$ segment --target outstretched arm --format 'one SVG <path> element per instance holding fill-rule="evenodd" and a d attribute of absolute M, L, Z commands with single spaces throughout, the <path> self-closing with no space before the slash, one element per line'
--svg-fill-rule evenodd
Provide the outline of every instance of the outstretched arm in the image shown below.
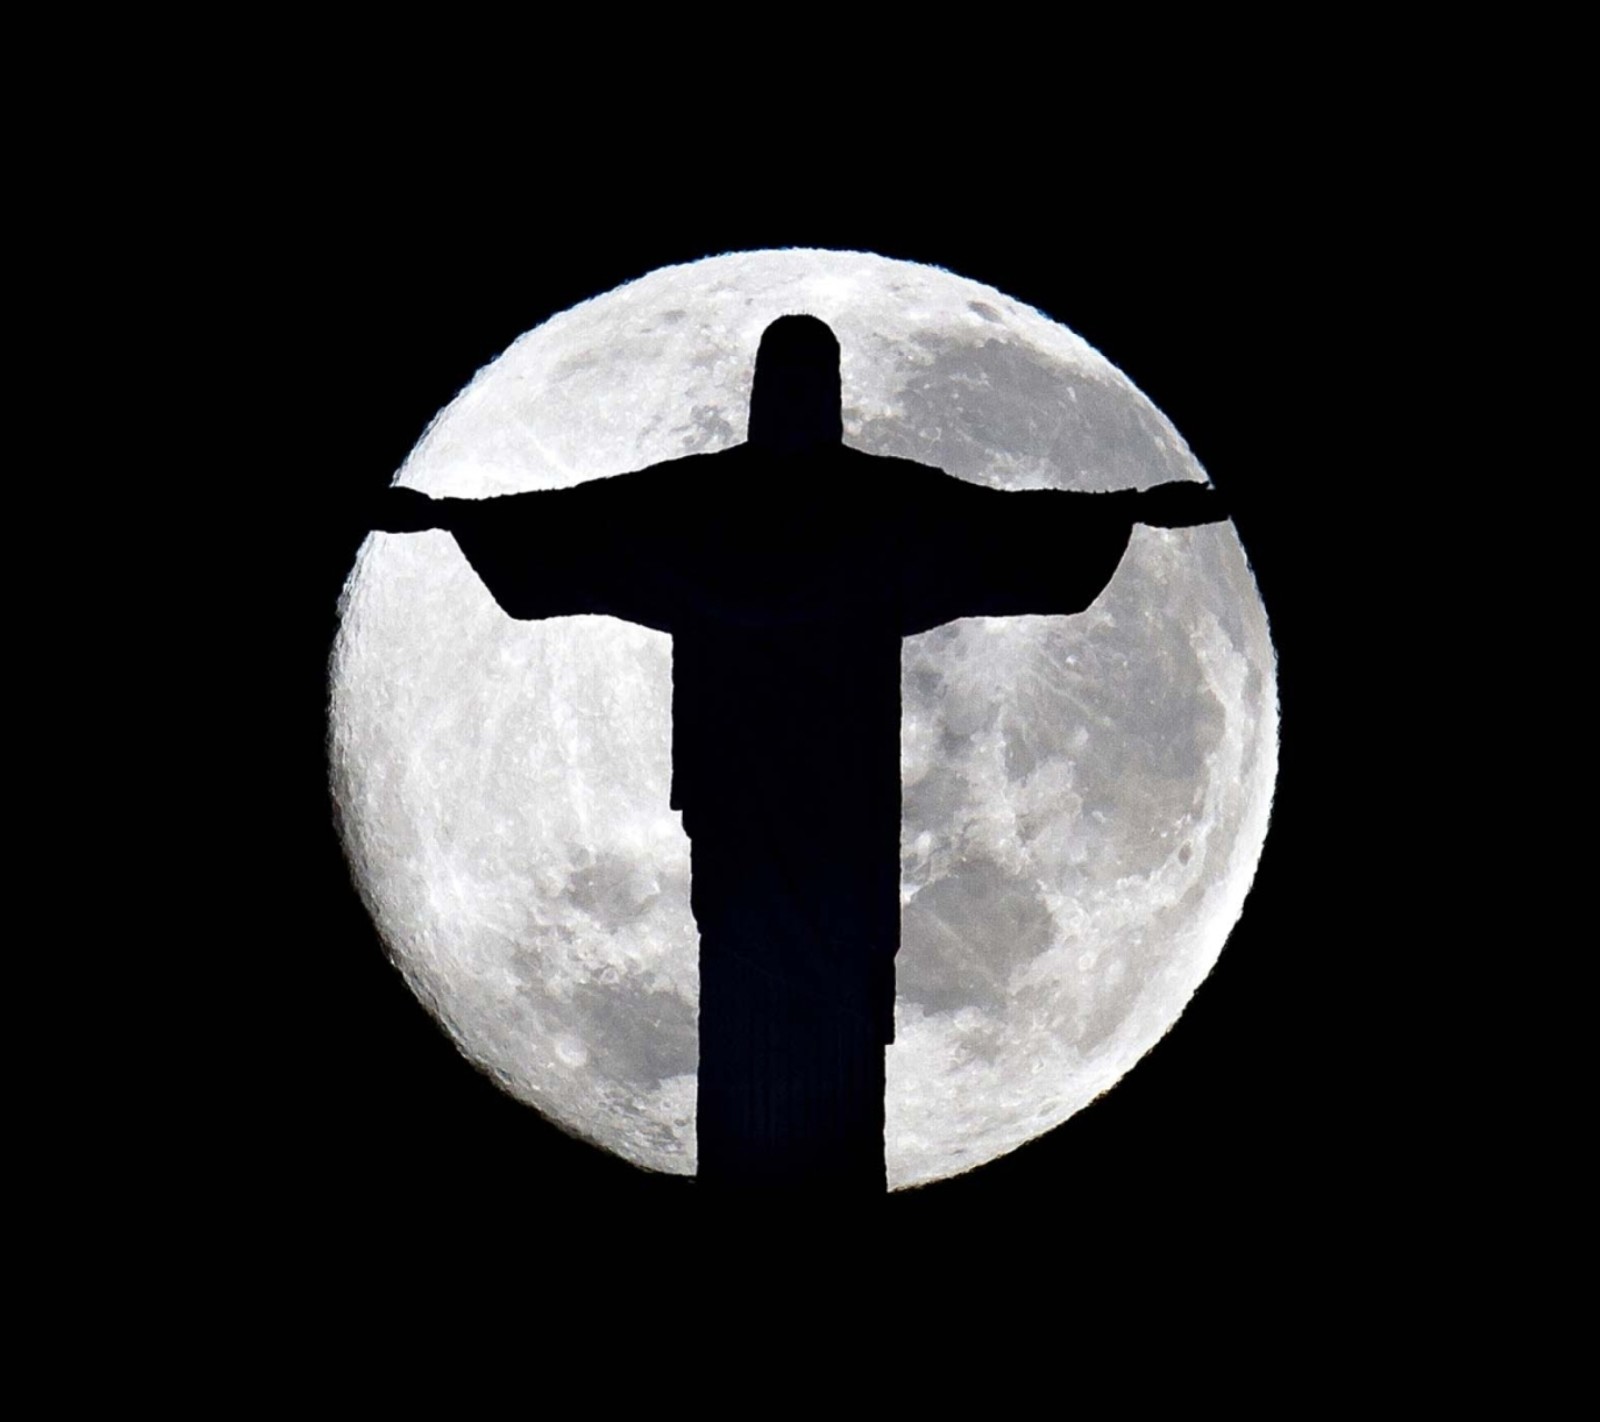
<path fill-rule="evenodd" d="M 919 530 L 904 589 L 903 632 L 909 635 L 960 617 L 1079 613 L 1090 605 L 1114 575 L 1135 524 L 1179 529 L 1225 519 L 1228 515 L 1214 491 L 1199 483 L 1173 482 L 1147 490 L 1094 494 L 1049 490 L 1001 491 L 952 480 L 942 484 L 918 517 Z"/>
<path fill-rule="evenodd" d="M 372 516 L 373 529 L 404 534 L 435 529 L 449 532 L 498 605 L 511 617 L 526 620 L 586 614 L 608 614 L 670 631 L 642 581 L 634 531 L 643 520 L 616 479 L 592 481 L 573 488 L 505 495 L 483 499 L 431 498 L 412 489 L 387 489 Z"/>
<path fill-rule="evenodd" d="M 456 506 L 466 501 L 451 499 L 434 499 L 417 490 L 393 485 L 382 492 L 371 511 L 369 521 L 372 531 L 407 533 L 451 528 L 451 518 Z"/>
<path fill-rule="evenodd" d="M 1175 481 L 1146 490 L 1087 497 L 1126 500 L 1133 522 L 1161 528 L 1183 528 L 1224 521 L 1230 516 L 1221 498 L 1210 485 L 1185 481 Z"/>

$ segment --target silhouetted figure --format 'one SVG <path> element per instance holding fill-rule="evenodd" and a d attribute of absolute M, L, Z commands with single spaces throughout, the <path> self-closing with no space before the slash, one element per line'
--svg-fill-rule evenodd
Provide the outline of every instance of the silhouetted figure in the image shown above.
<path fill-rule="evenodd" d="M 842 445 L 838 341 L 821 321 L 785 316 L 766 329 L 756 363 L 747 444 L 561 490 L 477 500 L 431 500 L 410 490 L 389 490 L 377 526 L 391 531 L 448 528 L 504 612 L 521 619 L 608 613 L 673 635 L 673 797 L 692 844 L 692 906 L 700 934 L 699 1179 L 704 1186 L 783 1185 L 863 1194 L 884 1192 L 884 1046 L 893 1039 L 894 967 L 899 931 L 901 639 L 962 616 L 1081 612 L 1111 579 L 1136 521 L 1173 528 L 1226 517 L 1204 485 L 1172 484 L 1144 493 L 999 492 L 909 461 L 869 456 Z"/>

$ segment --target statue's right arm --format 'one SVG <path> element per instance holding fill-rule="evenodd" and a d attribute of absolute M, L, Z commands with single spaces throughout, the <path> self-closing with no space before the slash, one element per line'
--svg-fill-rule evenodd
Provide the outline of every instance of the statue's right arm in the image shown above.
<path fill-rule="evenodd" d="M 431 498 L 413 489 L 387 489 L 371 524 L 374 529 L 396 534 L 436 530 L 448 531 L 497 604 L 510 616 L 522 620 L 604 613 L 668 630 L 665 610 L 640 592 L 635 530 L 641 519 L 630 516 L 622 480 L 598 480 L 565 489 L 509 494 L 481 499 Z"/>
<path fill-rule="evenodd" d="M 395 486 L 382 491 L 372 511 L 369 525 L 374 532 L 407 533 L 438 529 L 449 529 L 453 506 L 463 501 L 448 499 L 435 500 L 415 489 Z"/>

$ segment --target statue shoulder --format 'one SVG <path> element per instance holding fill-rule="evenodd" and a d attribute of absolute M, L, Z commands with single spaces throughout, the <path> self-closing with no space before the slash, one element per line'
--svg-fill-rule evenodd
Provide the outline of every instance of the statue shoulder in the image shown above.
<path fill-rule="evenodd" d="M 961 482 L 936 465 L 902 456 L 873 453 L 843 445 L 841 452 L 843 463 L 853 473 L 899 484 L 910 491 L 920 488 L 930 489 Z"/>
<path fill-rule="evenodd" d="M 669 483 L 680 486 L 690 483 L 709 484 L 721 479 L 732 478 L 747 460 L 746 446 L 741 445 L 715 451 L 697 451 L 657 462 L 632 472 L 614 476 L 619 488 L 641 488 L 647 485 L 656 488 Z"/>

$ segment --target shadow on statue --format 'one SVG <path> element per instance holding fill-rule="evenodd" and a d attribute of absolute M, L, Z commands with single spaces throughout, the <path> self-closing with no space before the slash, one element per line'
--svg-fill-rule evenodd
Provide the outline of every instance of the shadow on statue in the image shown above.
<path fill-rule="evenodd" d="M 838 344 L 829 327 L 811 317 L 782 317 L 765 331 L 757 358 L 747 444 L 565 489 L 479 500 L 432 500 L 411 490 L 389 489 L 374 526 L 394 532 L 448 528 L 500 607 L 515 619 L 605 613 L 671 633 L 673 641 L 673 807 L 681 811 L 692 848 L 692 906 L 700 937 L 699 1187 L 708 1193 L 792 1190 L 847 1198 L 884 1194 L 884 1052 L 894 1033 L 894 963 L 899 933 L 901 639 L 959 617 L 1079 613 L 1111 579 L 1135 522 L 1177 528 L 1227 517 L 1205 485 L 1175 484 L 1141 493 L 1000 492 L 913 462 L 866 455 L 843 446 Z"/>

